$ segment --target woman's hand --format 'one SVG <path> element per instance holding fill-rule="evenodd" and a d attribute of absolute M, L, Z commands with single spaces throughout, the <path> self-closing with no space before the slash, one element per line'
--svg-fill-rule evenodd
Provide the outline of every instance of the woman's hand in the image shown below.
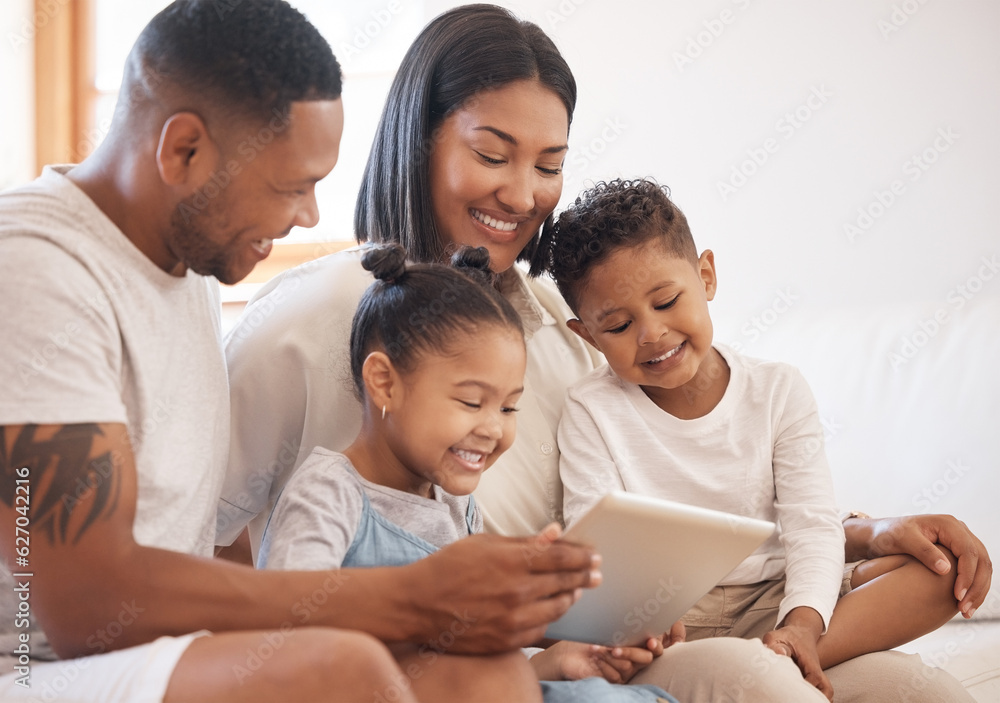
<path fill-rule="evenodd" d="M 912 555 L 935 573 L 946 574 L 952 569 L 949 561 L 936 545 L 945 546 L 959 561 L 954 591 L 959 610 L 965 618 L 970 618 L 984 601 L 990 589 L 993 567 L 985 546 L 964 523 L 949 515 L 916 515 L 890 518 L 850 518 L 844 524 L 847 537 L 846 556 L 848 561 L 897 554 Z"/>

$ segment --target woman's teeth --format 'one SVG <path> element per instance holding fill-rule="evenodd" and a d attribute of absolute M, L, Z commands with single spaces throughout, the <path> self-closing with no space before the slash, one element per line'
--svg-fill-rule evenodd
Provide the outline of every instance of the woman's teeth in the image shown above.
<path fill-rule="evenodd" d="M 505 222 L 488 216 L 473 208 L 472 213 L 475 219 L 488 226 L 501 231 L 512 231 L 517 228 L 517 222 Z"/>

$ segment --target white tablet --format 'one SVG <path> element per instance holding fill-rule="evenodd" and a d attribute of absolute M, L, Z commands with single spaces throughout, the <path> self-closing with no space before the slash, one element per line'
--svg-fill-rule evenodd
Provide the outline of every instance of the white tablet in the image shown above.
<path fill-rule="evenodd" d="M 651 636 L 660 636 L 702 597 L 725 577 L 774 532 L 775 525 L 771 522 L 624 492 L 614 492 L 605 496 L 565 534 L 564 539 L 594 547 L 601 555 L 603 581 L 599 587 L 584 590 L 582 597 L 559 619 L 549 626 L 545 637 L 609 645 L 640 645 Z"/>

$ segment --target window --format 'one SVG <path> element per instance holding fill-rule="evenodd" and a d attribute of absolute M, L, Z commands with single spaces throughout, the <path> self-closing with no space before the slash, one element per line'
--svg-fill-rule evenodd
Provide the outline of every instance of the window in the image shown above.
<path fill-rule="evenodd" d="M 395 0 L 355 0 L 332 3 L 327 0 L 292 0 L 329 41 L 344 73 L 345 128 L 338 166 L 316 189 L 322 221 L 310 231 L 298 228 L 277 244 L 270 257 L 255 269 L 238 297 L 281 270 L 338 249 L 353 241 L 352 222 L 356 195 L 385 95 L 402 55 L 428 19 L 422 2 Z M 83 160 L 103 139 L 109 128 L 126 57 L 141 29 L 170 0 L 36 0 L 36 13 L 51 6 L 52 18 L 39 28 L 36 44 L 36 83 L 38 87 L 38 164 Z"/>

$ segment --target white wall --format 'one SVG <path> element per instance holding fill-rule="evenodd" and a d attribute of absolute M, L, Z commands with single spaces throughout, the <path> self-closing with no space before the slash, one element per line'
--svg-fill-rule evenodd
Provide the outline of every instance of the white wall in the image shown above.
<path fill-rule="evenodd" d="M 3 0 L 3 10 L 0 15 L 0 101 L 3 105 L 0 115 L 0 190 L 28 181 L 34 177 L 34 94 L 33 87 L 34 53 L 33 35 L 34 31 L 33 0 Z"/>
<path fill-rule="evenodd" d="M 563 206 L 592 180 L 649 175 L 668 185 L 689 219 L 698 246 L 715 250 L 721 288 L 712 307 L 717 340 L 741 346 L 748 354 L 790 361 L 802 368 L 818 396 L 839 503 L 878 514 L 949 512 L 963 518 L 986 542 L 995 558 L 1000 552 L 1000 517 L 992 504 L 1000 492 L 1000 370 L 1000 227 L 993 213 L 1000 153 L 1000 42 L 1000 4 L 987 0 L 843 0 L 839 2 L 755 0 L 550 0 L 508 4 L 549 31 L 566 56 L 579 83 L 580 97 L 573 124 Z M 1000 597 L 992 598 L 993 616 L 1000 616 Z"/>

